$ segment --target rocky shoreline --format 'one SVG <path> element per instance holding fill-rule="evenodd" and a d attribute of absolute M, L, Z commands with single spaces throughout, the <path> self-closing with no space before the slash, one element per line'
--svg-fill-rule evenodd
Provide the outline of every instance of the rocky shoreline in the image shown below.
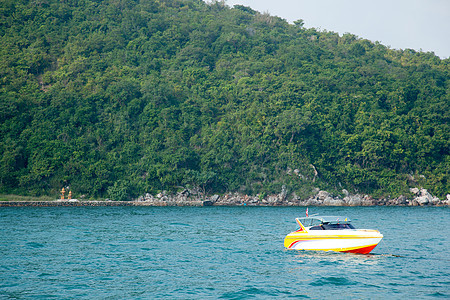
<path fill-rule="evenodd" d="M 345 190 L 343 190 L 344 197 L 334 196 L 326 191 L 319 191 L 313 196 L 306 199 L 302 199 L 294 194 L 288 197 L 286 189 L 284 187 L 280 194 L 265 196 L 260 195 L 252 196 L 244 195 L 237 193 L 230 193 L 222 195 L 202 196 L 198 193 L 194 191 L 184 190 L 176 194 L 171 195 L 164 192 L 156 195 L 147 194 L 132 201 L 114 201 L 108 200 L 104 201 L 76 200 L 78 199 L 47 201 L 4 201 L 0 202 L 0 207 L 21 207 L 25 206 L 40 207 L 70 207 L 93 206 L 154 206 L 158 207 L 167 206 L 450 206 L 450 194 L 446 194 L 446 199 L 442 200 L 432 195 L 425 189 L 414 188 L 410 190 L 413 196 L 410 200 L 405 196 L 394 198 L 375 199 L 367 195 L 355 194 L 351 195 Z"/>
<path fill-rule="evenodd" d="M 343 190 L 344 197 L 334 196 L 326 191 L 319 191 L 313 196 L 306 199 L 302 199 L 294 194 L 289 198 L 284 187 L 279 194 L 262 197 L 261 195 L 252 196 L 244 195 L 237 193 L 232 193 L 202 197 L 186 189 L 174 195 L 169 195 L 163 192 L 156 195 L 147 194 L 138 198 L 135 202 L 158 206 L 182 206 L 187 203 L 201 202 L 203 206 L 282 206 L 450 206 L 450 194 L 447 194 L 446 199 L 442 200 L 432 195 L 425 189 L 412 188 L 411 193 L 415 196 L 409 199 L 405 196 L 389 199 L 391 198 L 376 199 L 366 195 L 356 194 L 350 195 L 347 190 Z"/>

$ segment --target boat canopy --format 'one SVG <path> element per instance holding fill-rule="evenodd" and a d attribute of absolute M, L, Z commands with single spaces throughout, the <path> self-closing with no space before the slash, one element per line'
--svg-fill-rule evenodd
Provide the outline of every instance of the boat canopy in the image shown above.
<path fill-rule="evenodd" d="M 303 226 L 307 227 L 312 226 L 324 224 L 348 224 L 351 222 L 350 218 L 343 216 L 310 216 L 312 217 L 297 218 L 303 225 Z"/>

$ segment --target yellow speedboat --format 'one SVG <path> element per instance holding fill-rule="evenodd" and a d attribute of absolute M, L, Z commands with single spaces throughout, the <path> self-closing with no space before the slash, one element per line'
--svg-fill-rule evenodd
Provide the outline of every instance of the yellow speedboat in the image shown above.
<path fill-rule="evenodd" d="M 377 245 L 384 236 L 377 230 L 365 229 L 355 229 L 352 225 L 350 219 L 346 217 L 336 216 L 312 216 L 304 218 L 295 218 L 300 228 L 296 231 L 290 233 L 285 237 L 284 246 L 289 249 L 304 250 L 313 250 L 332 251 L 353 253 L 366 254 L 370 253 Z"/>

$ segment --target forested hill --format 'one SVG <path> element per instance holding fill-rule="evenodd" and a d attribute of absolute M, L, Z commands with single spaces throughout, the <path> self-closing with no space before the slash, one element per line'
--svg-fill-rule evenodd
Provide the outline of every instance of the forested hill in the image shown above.
<path fill-rule="evenodd" d="M 362 192 L 377 196 L 406 194 L 410 187 L 423 187 L 441 198 L 449 191 L 449 147 L 450 59 L 443 60 L 431 53 L 392 49 L 350 34 L 343 35 L 304 27 L 300 17 L 294 24 L 244 6 L 229 7 L 220 2 L 205 3 L 199 0 L 115 0 L 101 1 L 79 0 L 2 0 L 0 9 L 0 193 L 57 195 L 62 186 L 69 186 L 75 196 L 126 198 L 142 194 L 197 186 L 207 193 L 238 192 L 247 194 L 278 193 L 283 186 L 299 195 L 307 195 L 316 187 L 336 191 Z"/>

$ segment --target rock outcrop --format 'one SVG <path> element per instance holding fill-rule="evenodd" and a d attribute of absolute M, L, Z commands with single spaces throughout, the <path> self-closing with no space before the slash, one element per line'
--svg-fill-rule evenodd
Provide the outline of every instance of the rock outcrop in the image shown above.
<path fill-rule="evenodd" d="M 263 196 L 263 195 L 250 196 L 237 193 L 229 193 L 222 195 L 202 196 L 196 193 L 192 193 L 186 190 L 175 195 L 169 196 L 164 193 L 158 194 L 156 198 L 149 194 L 139 198 L 138 201 L 148 202 L 154 205 L 163 206 L 171 205 L 175 206 L 190 205 L 202 205 L 207 206 L 211 205 L 218 206 L 240 206 L 244 205 L 253 206 L 446 206 L 450 205 L 450 194 L 443 200 L 433 196 L 425 189 L 411 189 L 411 193 L 415 196 L 410 199 L 403 195 L 396 198 L 388 198 L 376 199 L 368 195 L 358 194 L 351 194 L 346 190 L 342 191 L 343 197 L 339 196 L 335 196 L 326 191 L 320 190 L 316 190 L 316 194 L 306 199 L 302 199 L 294 194 L 289 196 L 286 187 L 284 186 L 279 194 Z"/>
<path fill-rule="evenodd" d="M 368 195 L 356 194 L 351 194 L 346 190 L 341 191 L 343 196 L 335 196 L 326 191 L 316 189 L 314 195 L 306 199 L 302 199 L 294 194 L 289 195 L 285 185 L 279 194 L 271 195 L 258 195 L 254 196 L 244 195 L 237 193 L 229 193 L 222 195 L 218 195 L 204 196 L 200 191 L 186 189 L 175 194 L 171 194 L 164 191 L 154 196 L 148 193 L 139 197 L 133 201 L 112 201 L 108 199 L 105 201 L 87 201 L 74 199 L 70 200 L 42 201 L 4 201 L 0 202 L 0 207 L 3 206 L 248 206 L 358 206 L 450 206 L 450 194 L 447 194 L 445 199 L 442 200 L 430 194 L 426 189 L 412 188 L 410 191 L 412 196 L 410 199 L 403 195 L 396 198 L 389 198 L 375 199 Z"/>

